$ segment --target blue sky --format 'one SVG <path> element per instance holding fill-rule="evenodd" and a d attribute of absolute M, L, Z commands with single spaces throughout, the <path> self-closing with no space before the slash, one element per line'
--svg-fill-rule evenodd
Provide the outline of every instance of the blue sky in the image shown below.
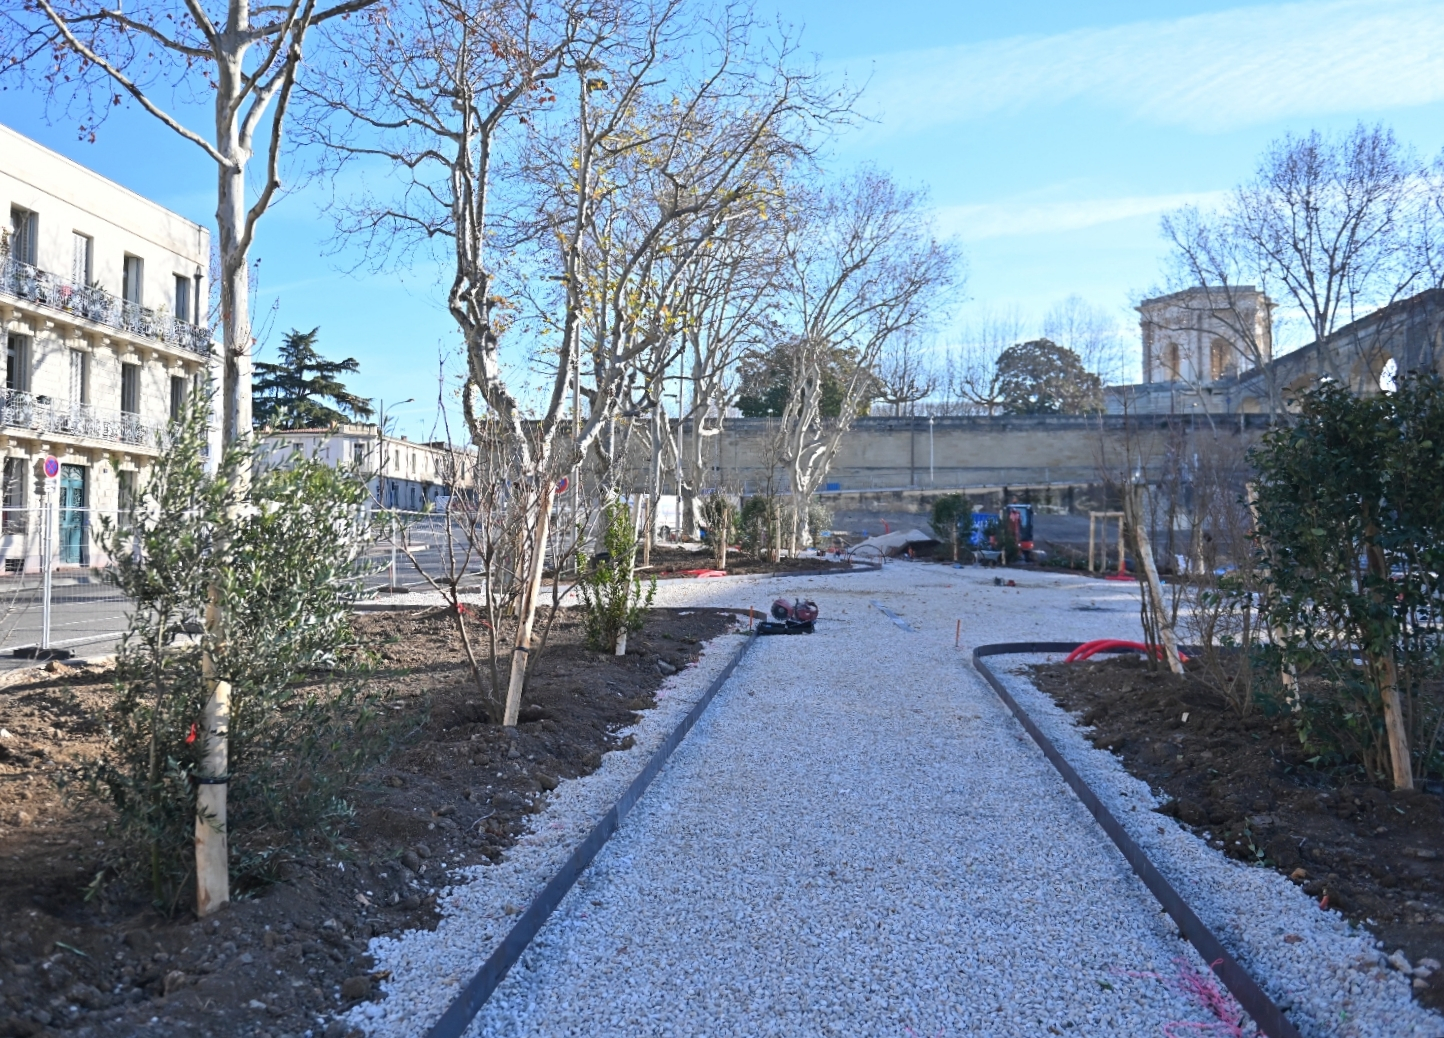
<path fill-rule="evenodd" d="M 906 182 L 929 187 L 941 227 L 961 240 L 968 259 L 967 300 L 945 325 L 961 322 L 978 309 L 1015 307 L 1034 316 L 1072 293 L 1111 311 L 1137 335 L 1131 305 L 1163 280 L 1158 214 L 1185 202 L 1209 203 L 1246 176 L 1266 142 L 1289 131 L 1342 130 L 1360 119 L 1390 123 L 1402 140 L 1431 157 L 1444 145 L 1444 3 L 1375 0 L 1246 5 L 1203 2 L 927 2 L 923 0 L 758 0 L 758 6 L 803 29 L 803 44 L 829 71 L 868 84 L 863 103 L 873 120 L 839 143 L 832 166 L 873 161 Z M 323 250 L 331 226 L 318 207 L 319 194 L 301 191 L 285 199 L 264 219 L 255 254 L 261 258 L 261 309 L 278 306 L 265 358 L 286 328 L 320 326 L 323 352 L 361 360 L 354 388 L 365 396 L 417 400 L 397 411 L 403 433 L 428 435 L 436 397 L 437 357 L 457 344 L 434 271 L 348 275 Z M 211 222 L 214 174 L 201 153 L 136 112 L 114 118 L 95 145 L 78 143 L 67 121 L 47 125 L 36 100 L 0 93 L 0 120 L 195 220 Z"/>

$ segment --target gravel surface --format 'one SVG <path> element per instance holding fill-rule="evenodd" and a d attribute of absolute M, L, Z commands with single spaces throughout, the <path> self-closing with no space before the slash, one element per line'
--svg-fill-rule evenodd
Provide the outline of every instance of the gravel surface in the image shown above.
<path fill-rule="evenodd" d="M 472 1035 L 1128 1035 L 1185 1034 L 1218 1019 L 1186 985 L 1206 969 L 1046 760 L 968 664 L 967 648 L 992 641 L 1139 636 L 1134 587 L 1051 574 L 1011 574 L 1019 588 L 994 587 L 992 572 L 900 563 L 875 574 L 663 583 L 658 605 L 766 605 L 777 595 L 813 597 L 823 610 L 816 635 L 762 640 L 476 1020 Z M 1410 1006 L 1407 989 L 1352 965 L 1377 951 L 1367 934 L 1352 934 L 1279 877 L 1229 862 L 1162 816 L 1146 815 L 1174 857 L 1160 865 L 1193 870 L 1182 891 L 1272 992 L 1292 994 L 1305 1035 L 1441 1035 L 1439 1019 Z M 719 645 L 695 669 L 676 676 L 670 696 L 640 724 L 636 750 L 608 755 L 600 772 L 561 787 L 530 840 L 445 898 L 439 931 L 372 941 L 379 968 L 393 970 L 385 1002 L 353 1011 L 352 1018 L 377 1035 L 419 1035 L 500 938 L 512 918 L 622 788 L 727 657 Z M 1083 743 L 1066 716 L 1030 688 L 1021 691 L 1086 777 L 1136 825 L 1152 798 L 1111 757 Z M 871 600 L 900 614 L 916 633 L 901 631 Z M 963 649 L 952 647 L 960 617 Z"/>
<path fill-rule="evenodd" d="M 1128 774 L 1118 759 L 1089 745 L 1074 720 L 1021 674 L 1023 664 L 1058 660 L 1058 656 L 1019 657 L 995 659 L 994 670 L 1018 701 L 1235 957 L 1261 982 L 1277 1004 L 1293 1006 L 1290 1017 L 1305 1035 L 1384 1036 L 1391 1038 L 1437 1038 L 1444 1033 L 1444 1019 L 1412 1001 L 1409 978 L 1389 967 L 1374 937 L 1367 930 L 1352 927 L 1340 913 L 1321 910 L 1313 899 L 1273 869 L 1249 866 L 1226 857 L 1172 819 L 1149 812 L 1166 798 L 1155 796 L 1146 783 Z"/>

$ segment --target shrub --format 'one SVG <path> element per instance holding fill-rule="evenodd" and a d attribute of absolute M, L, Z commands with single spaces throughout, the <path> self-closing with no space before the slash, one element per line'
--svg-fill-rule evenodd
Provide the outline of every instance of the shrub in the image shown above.
<path fill-rule="evenodd" d="M 960 544 L 972 536 L 972 505 L 963 493 L 942 495 L 932 505 L 930 524 L 934 533 L 942 540 L 951 544 L 952 556 L 953 561 L 959 561 Z"/>
<path fill-rule="evenodd" d="M 753 555 L 760 556 L 777 548 L 781 519 L 781 511 L 777 498 L 772 495 L 758 494 L 744 500 L 740 511 L 739 522 L 740 541 L 743 548 Z"/>
<path fill-rule="evenodd" d="M 707 532 L 708 542 L 712 549 L 714 565 L 718 569 L 725 569 L 727 559 L 728 543 L 737 526 L 738 512 L 729 497 L 720 490 L 702 497 L 700 504 L 700 515 Z"/>
<path fill-rule="evenodd" d="M 1261 561 L 1268 573 L 1263 604 L 1265 622 L 1276 638 L 1261 650 L 1272 672 L 1290 671 L 1298 676 L 1297 703 L 1306 737 L 1317 749 L 1360 762 L 1374 775 L 1385 775 L 1393 764 L 1397 783 L 1432 769 L 1444 716 L 1438 696 L 1427 691 L 1444 671 L 1444 579 L 1444 385 L 1437 376 L 1403 379 L 1396 392 L 1358 399 L 1336 384 L 1326 384 L 1303 397 L 1298 422 L 1271 431 L 1251 456 L 1259 472 L 1256 505 Z"/>
<path fill-rule="evenodd" d="M 115 698 L 106 716 L 110 744 L 81 772 L 85 792 L 114 806 L 118 855 L 112 863 L 119 873 L 144 876 L 157 906 L 172 911 L 194 878 L 195 788 L 205 741 L 199 726 L 209 687 L 203 671 L 203 652 L 209 652 L 217 677 L 230 682 L 228 829 L 232 875 L 240 886 L 268 879 L 279 856 L 327 833 L 350 812 L 341 791 L 380 747 L 369 723 L 375 714 L 360 687 L 361 661 L 350 628 L 351 606 L 361 591 L 359 559 L 365 540 L 359 514 L 366 487 L 352 475 L 303 458 L 255 473 L 244 505 L 240 478 L 254 462 L 247 448 L 229 449 L 212 475 L 206 467 L 207 406 L 198 393 L 138 494 L 131 521 L 124 529 L 106 523 L 102 531 L 117 583 L 135 605 L 118 653 Z M 200 630 L 208 602 L 220 609 L 221 630 L 190 641 L 177 635 Z"/>
<path fill-rule="evenodd" d="M 621 499 L 614 499 L 603 507 L 600 552 L 591 558 L 579 552 L 579 566 L 583 574 L 577 585 L 585 620 L 587 643 L 601 652 L 624 648 L 626 634 L 640 629 L 647 609 L 651 606 L 656 590 L 656 577 L 652 577 L 644 593 L 640 578 L 635 575 L 635 559 L 639 541 L 634 528 L 629 507 Z"/>

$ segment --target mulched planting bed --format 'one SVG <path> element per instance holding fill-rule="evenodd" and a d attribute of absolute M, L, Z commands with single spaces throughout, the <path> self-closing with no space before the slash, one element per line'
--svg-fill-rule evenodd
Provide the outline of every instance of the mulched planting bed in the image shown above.
<path fill-rule="evenodd" d="M 1330 910 L 1339 910 L 1380 937 L 1388 953 L 1400 948 L 1412 965 L 1427 957 L 1444 963 L 1444 797 L 1425 791 L 1400 792 L 1364 780 L 1357 768 L 1323 769 L 1310 764 L 1292 715 L 1240 714 L 1193 672 L 1181 677 L 1152 669 L 1140 657 L 1128 656 L 1099 661 L 1032 667 L 1034 683 L 1063 707 L 1080 715 L 1094 745 L 1112 751 L 1132 774 L 1171 798 L 1160 811 L 1180 820 L 1228 856 L 1282 872 Z M 1443 971 L 1414 989 L 1420 1003 L 1444 1009 Z"/>
<path fill-rule="evenodd" d="M 356 813 L 338 846 L 317 847 L 287 863 L 279 881 L 249 893 L 203 923 L 187 912 L 168 920 L 113 885 L 87 902 L 86 887 L 104 869 L 107 813 L 99 806 L 68 804 L 57 792 L 55 778 L 78 760 L 98 753 L 104 734 L 96 719 L 113 692 L 109 671 L 57 665 L 54 674 L 0 690 L 0 842 L 0 1038 L 60 1033 L 78 1035 L 331 1036 L 346 1034 L 340 1023 L 320 1024 L 317 1019 L 374 994 L 377 977 L 365 947 L 370 936 L 436 925 L 436 895 L 452 869 L 499 860 L 559 781 L 595 771 L 605 752 L 632 745 L 615 734 L 651 706 L 664 676 L 695 661 L 704 642 L 736 626 L 735 614 L 708 610 L 653 610 L 623 657 L 593 652 L 583 645 L 580 618 L 563 610 L 536 665 L 519 724 L 513 732 L 485 722 L 453 625 L 444 616 L 420 617 L 413 611 L 358 615 L 358 632 L 382 657 L 371 679 L 386 693 L 384 717 L 396 748 L 349 791 Z"/>

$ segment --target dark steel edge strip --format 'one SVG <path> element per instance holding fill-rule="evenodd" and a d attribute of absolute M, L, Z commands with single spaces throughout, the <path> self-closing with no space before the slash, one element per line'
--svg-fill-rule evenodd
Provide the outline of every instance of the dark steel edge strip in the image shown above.
<path fill-rule="evenodd" d="M 1179 927 L 1180 932 L 1196 948 L 1244 1010 L 1269 1038 L 1301 1038 L 1300 1032 L 1246 970 L 1230 954 L 1207 926 L 1203 923 L 1112 814 L 1042 732 L 983 661 L 984 657 L 1013 654 L 1070 653 L 1082 642 L 1018 642 L 977 646 L 972 653 L 973 666 L 996 692 L 1130 863 L 1131 867 Z"/>
<path fill-rule="evenodd" d="M 655 752 L 648 763 L 619 799 L 597 823 L 537 896 L 486 961 L 456 996 L 441 1016 L 426 1033 L 427 1038 L 462 1038 L 474 1018 L 578 879 L 646 790 L 667 760 L 698 720 L 758 638 L 754 630 L 734 653 L 730 661 L 684 718 Z"/>

